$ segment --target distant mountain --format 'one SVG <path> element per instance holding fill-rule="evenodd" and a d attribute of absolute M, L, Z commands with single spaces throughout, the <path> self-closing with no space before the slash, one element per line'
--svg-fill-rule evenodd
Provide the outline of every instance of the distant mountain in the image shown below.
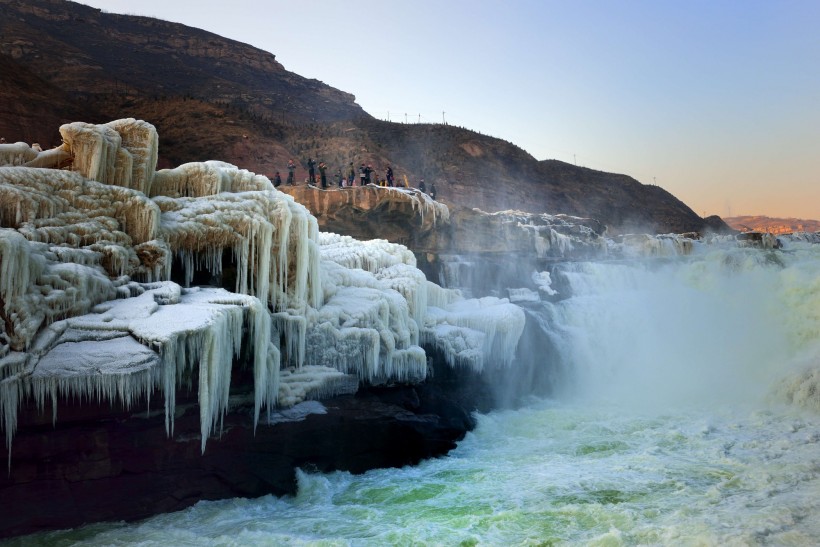
<path fill-rule="evenodd" d="M 160 167 L 215 158 L 270 176 L 293 158 L 302 163 L 296 179 L 304 181 L 308 156 L 329 163 L 331 173 L 364 163 L 372 164 L 380 175 L 391 164 L 399 180 L 435 182 L 441 200 L 488 211 L 507 209 L 568 214 L 596 218 L 616 231 L 683 232 L 725 228 L 719 220 L 708 223 L 678 199 L 658 186 L 645 185 L 627 176 L 592 170 L 553 160 L 539 161 L 514 144 L 462 128 L 440 124 L 398 124 L 373 119 L 355 103 L 355 96 L 285 70 L 273 54 L 198 29 L 145 17 L 112 14 L 64 0 L 0 0 L 0 135 L 8 141 L 38 141 L 45 147 L 59 144 L 58 126 L 65 121 L 104 122 L 123 117 L 143 118 L 156 126 L 160 135 Z"/>
<path fill-rule="evenodd" d="M 749 215 L 745 216 L 736 216 L 723 219 L 728 225 L 737 230 L 746 231 L 750 231 L 767 232 L 775 234 L 780 234 L 798 232 L 816 232 L 820 231 L 820 220 L 815 220 L 788 218 L 780 218 L 755 215 Z"/>

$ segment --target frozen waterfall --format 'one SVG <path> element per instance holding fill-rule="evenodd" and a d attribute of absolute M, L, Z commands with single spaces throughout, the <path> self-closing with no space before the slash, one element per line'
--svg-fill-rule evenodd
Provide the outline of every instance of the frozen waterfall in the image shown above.
<path fill-rule="evenodd" d="M 211 435 L 219 432 L 228 407 L 232 368 L 247 347 L 254 378 L 254 425 L 276 405 L 293 405 L 304 399 L 354 392 L 359 383 L 420 382 L 428 375 L 428 357 L 420 343 L 442 350 L 449 364 L 474 369 L 509 365 L 524 324 L 523 311 L 505 299 L 465 300 L 459 293 L 428 282 L 408 248 L 379 240 L 360 242 L 344 236 L 320 233 L 316 219 L 292 198 L 275 190 L 267 178 L 219 161 L 184 164 L 174 169 L 156 170 L 158 136 L 151 123 L 126 118 L 102 125 L 71 123 L 60 128 L 64 143 L 55 150 L 41 152 L 21 143 L 0 146 L 0 392 L 0 417 L 9 453 L 21 402 L 32 397 L 40 408 L 50 403 L 56 420 L 60 398 L 117 402 L 128 408 L 160 391 L 163 397 L 167 433 L 173 436 L 176 392 L 181 386 L 194 386 L 198 394 L 202 451 Z M 200 271 L 217 280 L 233 276 L 232 290 L 190 286 Z M 444 205 L 423 203 L 418 212 Z M 446 219 L 445 209 L 434 214 Z"/>

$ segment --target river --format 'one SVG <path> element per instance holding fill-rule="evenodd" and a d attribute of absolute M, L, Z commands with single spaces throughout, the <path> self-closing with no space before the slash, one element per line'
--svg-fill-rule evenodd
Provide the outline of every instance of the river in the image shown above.
<path fill-rule="evenodd" d="M 551 274 L 560 297 L 539 307 L 552 350 L 547 365 L 559 372 L 550 398 L 529 398 L 523 406 L 478 416 L 478 426 L 448 456 L 403 469 L 374 470 L 361 475 L 300 472 L 297 496 L 201 502 L 190 509 L 132 524 L 100 524 L 11 541 L 23 545 L 411 545 L 816 545 L 820 534 L 820 247 L 795 244 L 782 251 L 698 247 L 690 256 L 559 265 Z"/>

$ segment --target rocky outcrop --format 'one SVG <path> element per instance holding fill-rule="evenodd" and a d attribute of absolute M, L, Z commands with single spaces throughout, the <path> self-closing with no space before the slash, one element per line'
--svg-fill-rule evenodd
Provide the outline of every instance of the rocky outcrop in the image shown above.
<path fill-rule="evenodd" d="M 350 236 L 360 240 L 383 239 L 408 246 L 416 253 L 437 252 L 444 246 L 449 245 L 451 231 L 453 227 L 450 221 L 450 211 L 447 205 L 433 200 L 427 195 L 413 188 L 387 188 L 374 185 L 339 188 L 322 189 L 307 185 L 288 186 L 284 185 L 278 189 L 290 195 L 299 203 L 305 206 L 317 220 L 321 230 Z"/>
<path fill-rule="evenodd" d="M 297 201 L 307 207 L 317 219 L 320 229 L 364 239 L 379 238 L 405 245 L 415 253 L 418 266 L 428 277 L 449 286 L 472 289 L 479 294 L 497 293 L 506 296 L 504 290 L 529 277 L 532 272 L 545 270 L 547 264 L 556 260 L 573 260 L 604 256 L 608 250 L 603 235 L 606 229 L 598 220 L 561 215 L 535 214 L 518 211 L 504 211 L 493 213 L 461 207 L 450 207 L 415 189 L 379 187 L 375 185 L 324 190 L 311 186 L 302 185 L 280 187 Z"/>
<path fill-rule="evenodd" d="M 419 256 L 425 254 L 528 254 L 541 258 L 577 258 L 599 254 L 603 247 L 602 236 L 607 228 L 597 220 L 563 215 L 534 214 L 518 211 L 485 212 L 479 209 L 470 209 L 432 200 L 429 195 L 412 188 L 389 188 L 372 185 L 322 190 L 312 185 L 280 186 L 282 191 L 292 196 L 316 217 L 321 230 L 347 235 L 363 240 L 378 238 L 406 245 Z"/>
<path fill-rule="evenodd" d="M 354 101 L 353 95 L 286 71 L 271 53 L 198 29 L 147 17 L 114 14 L 63 0 L 8 0 L 0 3 L 0 54 L 7 55 L 46 81 L 74 97 L 111 95 L 125 97 L 161 95 L 206 98 L 211 101 L 240 105 L 259 114 L 283 116 L 286 111 L 288 120 L 305 122 L 344 119 L 366 115 Z"/>
<path fill-rule="evenodd" d="M 538 214 L 546 211 L 598 219 L 613 232 L 700 232 L 709 226 L 693 210 L 660 187 L 642 184 L 629 176 L 593 170 L 554 160 L 540 161 L 510 142 L 446 124 L 401 124 L 375 120 L 355 104 L 353 95 L 286 71 L 271 53 L 186 26 L 149 18 L 111 14 L 63 0 L 0 1 L 0 55 L 4 78 L 0 85 L 0 98 L 29 105 L 39 104 L 52 120 L 101 122 L 124 116 L 151 120 L 163 136 L 160 165 L 164 167 L 215 157 L 269 176 L 284 171 L 289 158 L 298 162 L 297 180 L 303 181 L 309 156 L 328 163 L 331 173 L 362 163 L 371 164 L 381 176 L 390 164 L 397 179 L 417 186 L 421 178 L 437 185 L 440 197 L 455 205 L 487 211 L 518 210 Z M 10 109 L 10 116 L 0 116 L 0 135 L 9 141 L 36 140 L 48 148 L 61 143 L 56 133 L 32 133 L 26 120 L 39 113 L 30 107 Z M 16 79 L 6 92 L 5 65 L 13 72 L 25 71 L 44 86 L 34 85 L 31 78 Z"/>

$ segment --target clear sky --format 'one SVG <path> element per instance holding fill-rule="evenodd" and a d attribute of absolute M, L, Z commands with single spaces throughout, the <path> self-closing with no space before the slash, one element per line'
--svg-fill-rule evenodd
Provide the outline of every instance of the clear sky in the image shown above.
<path fill-rule="evenodd" d="M 698 214 L 727 216 L 749 214 L 820 219 L 820 1 L 816 0 L 511 0 L 223 0 L 219 2 L 174 0 L 83 0 L 87 4 L 113 12 L 152 16 L 201 28 L 273 52 L 286 69 L 354 94 L 358 104 L 375 117 L 397 121 L 447 122 L 499 137 L 521 146 L 538 159 L 557 159 L 601 170 L 628 174 L 644 183 L 657 183 L 690 205 Z"/>

